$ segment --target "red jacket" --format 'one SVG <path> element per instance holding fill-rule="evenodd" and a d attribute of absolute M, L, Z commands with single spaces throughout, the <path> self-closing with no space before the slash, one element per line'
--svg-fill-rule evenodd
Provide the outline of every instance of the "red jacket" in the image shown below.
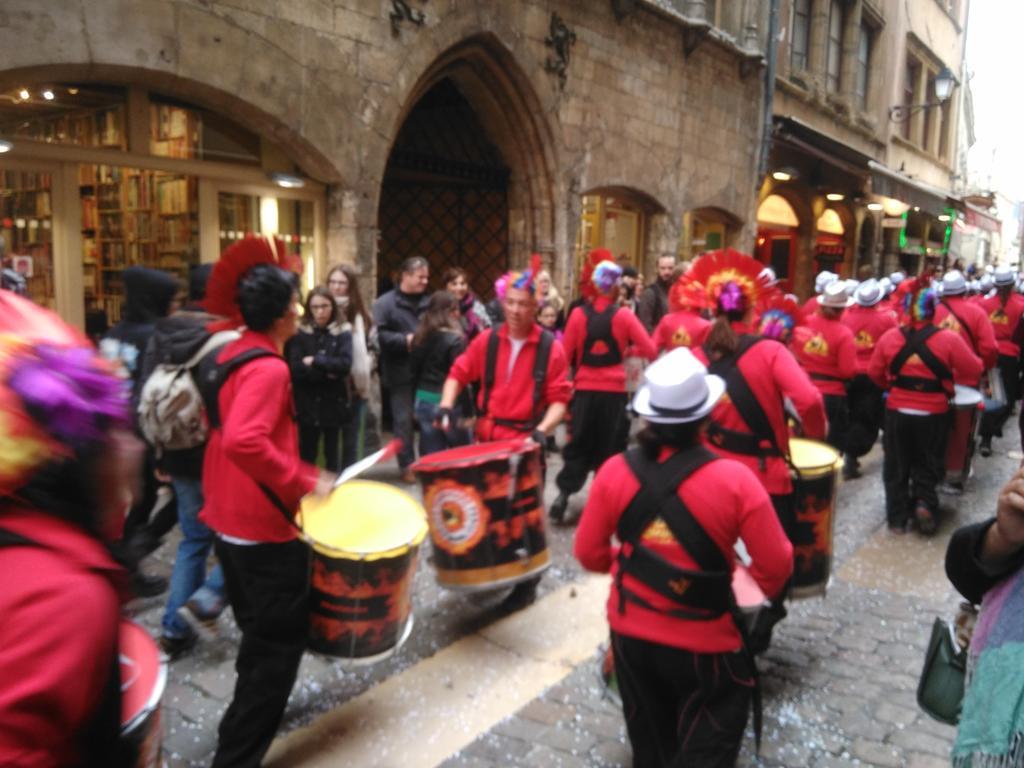
<path fill-rule="evenodd" d="M 797 359 L 822 394 L 842 396 L 846 394 L 845 384 L 857 373 L 857 351 L 853 333 L 839 320 L 832 320 L 817 312 L 805 320 L 803 324 L 794 329 L 791 347 Z"/>
<path fill-rule="evenodd" d="M 742 644 L 730 614 L 708 621 L 683 620 L 630 602 L 619 612 L 619 597 L 614 578 L 618 568 L 616 557 L 620 546 L 611 544 L 619 519 L 641 486 L 621 453 L 608 460 L 597 472 L 575 535 L 574 554 L 586 570 L 612 573 L 613 579 L 607 606 L 607 617 L 612 630 L 625 635 L 701 653 L 733 652 Z M 766 595 L 778 595 L 793 568 L 792 547 L 783 531 L 770 500 L 755 476 L 743 466 L 725 458 L 704 465 L 680 486 L 679 495 L 691 513 L 710 536 L 731 565 L 735 561 L 734 545 L 742 537 L 752 558 L 750 573 Z M 683 568 L 696 569 L 697 565 L 667 530 L 663 522 L 655 520 L 642 535 L 643 544 L 668 561 Z M 626 575 L 623 583 L 655 608 L 671 610 L 675 604 Z M 666 449 L 661 456 L 662 461 L 671 454 Z"/>
<path fill-rule="evenodd" d="M 587 334 L 587 317 L 583 306 L 572 309 L 564 330 L 563 343 L 566 356 L 576 367 L 574 377 L 575 390 L 613 392 L 626 393 L 626 376 L 623 364 L 601 367 L 595 367 L 579 364 Z M 652 361 L 658 354 L 645 328 L 633 312 L 620 308 L 612 317 L 612 333 L 624 360 L 628 349 L 631 356 L 642 357 Z M 593 302 L 593 309 L 601 313 L 612 303 L 608 297 L 598 296 Z"/>
<path fill-rule="evenodd" d="M 822 396 L 785 346 L 773 340 L 764 340 L 753 345 L 739 360 L 738 368 L 764 411 L 782 452 L 788 452 L 789 434 L 784 407 L 784 398 L 791 402 L 802 425 L 804 435 L 809 438 L 822 440 L 827 432 L 827 423 Z M 707 442 L 708 447 L 720 455 L 740 462 L 756 474 L 769 494 L 782 495 L 792 492 L 792 481 L 787 463 L 782 457 L 767 457 L 763 463 L 759 457 L 732 453 Z M 710 418 L 724 428 L 747 433 L 751 431 L 726 395 L 716 405 Z M 708 362 L 703 349 L 697 348 L 694 353 L 703 363 Z M 742 328 L 736 325 L 737 332 L 742 332 Z"/>
<path fill-rule="evenodd" d="M 123 573 L 101 542 L 75 525 L 38 511 L 6 507 L 0 515 L 0 527 L 46 546 L 0 547 L 0 758 L 0 765 L 32 768 L 77 765 L 83 758 L 75 744 L 99 706 L 114 661 L 120 612 L 119 588 L 123 585 Z"/>
<path fill-rule="evenodd" d="M 894 378 L 890 372 L 891 363 L 905 345 L 905 338 L 901 329 L 892 329 L 884 334 L 877 345 L 867 373 L 878 386 L 889 391 L 886 408 L 893 410 L 916 410 L 934 414 L 948 412 L 950 398 L 953 394 L 952 384 L 948 385 L 946 392 L 922 392 L 892 386 Z M 947 330 L 940 330 L 925 342 L 930 351 L 952 372 L 955 383 L 976 386 L 983 370 L 981 361 L 969 348 L 960 335 Z M 902 375 L 935 380 L 936 376 L 915 353 L 909 358 L 900 371 Z"/>
<path fill-rule="evenodd" d="M 935 324 L 942 328 L 954 331 L 960 335 L 975 354 L 980 357 L 986 369 L 996 367 L 999 351 L 993 326 L 985 310 L 977 304 L 962 296 L 943 298 L 935 313 Z M 962 326 L 960 320 L 967 326 Z"/>
<path fill-rule="evenodd" d="M 899 326 L 896 316 L 888 306 L 888 302 L 881 302 L 871 307 L 855 305 L 845 310 L 841 322 L 853 333 L 856 351 L 857 374 L 866 374 L 876 343 L 886 331 Z"/>
<path fill-rule="evenodd" d="M 478 419 L 476 429 L 478 438 L 482 441 L 508 439 L 522 436 L 524 431 L 491 423 L 491 417 L 525 422 L 532 419 L 533 391 L 533 371 L 541 329 L 538 325 L 533 326 L 524 346 L 515 361 L 511 375 L 508 366 L 511 349 L 506 325 L 502 324 L 496 329 L 489 329 L 476 336 L 469 346 L 453 363 L 448 376 L 464 387 L 472 383 L 483 382 L 487 347 L 491 334 L 497 332 L 500 339 L 496 360 L 494 386 L 490 396 L 488 415 Z M 538 407 L 541 414 L 552 402 L 568 403 L 571 395 L 571 385 L 567 378 L 567 364 L 565 352 L 561 343 L 556 340 L 552 344 L 543 391 Z M 482 411 L 484 399 L 482 384 L 477 399 L 478 408 Z"/>
<path fill-rule="evenodd" d="M 319 469 L 300 460 L 297 447 L 297 433 L 290 375 L 287 363 L 280 357 L 261 357 L 247 363 L 232 373 L 219 393 L 219 407 L 223 428 L 213 430 L 206 449 L 203 467 L 204 506 L 200 518 L 218 533 L 243 539 L 262 542 L 287 542 L 297 537 L 295 531 L 257 483 L 266 485 L 289 510 L 297 510 L 302 497 L 312 491 L 318 479 Z M 250 348 L 261 348 L 280 354 L 267 335 L 247 330 L 240 339 L 227 345 L 217 357 L 222 362 Z"/>
<path fill-rule="evenodd" d="M 1020 351 L 1020 345 L 1014 341 L 1014 336 L 1024 312 L 1024 297 L 1011 291 L 1004 305 L 1002 298 L 998 293 L 981 301 L 980 305 L 989 316 L 994 329 L 1000 355 L 1018 358 Z"/>
<path fill-rule="evenodd" d="M 666 352 L 678 347 L 686 347 L 693 348 L 701 346 L 706 339 L 711 327 L 711 323 L 693 311 L 681 310 L 666 315 L 659 322 L 653 334 L 652 339 L 658 352 Z"/>

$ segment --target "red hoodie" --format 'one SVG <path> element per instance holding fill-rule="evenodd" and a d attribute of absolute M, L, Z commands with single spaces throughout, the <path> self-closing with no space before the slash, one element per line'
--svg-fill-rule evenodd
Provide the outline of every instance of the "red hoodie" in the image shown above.
<path fill-rule="evenodd" d="M 853 334 L 856 351 L 857 374 L 866 374 L 876 343 L 887 330 L 898 327 L 898 320 L 885 301 L 870 307 L 855 305 L 844 311 L 841 321 Z"/>
<path fill-rule="evenodd" d="M 845 384 L 857 373 L 856 349 L 853 332 L 840 321 L 827 318 L 819 312 L 806 319 L 804 323 L 794 329 L 791 347 L 797 359 L 822 394 L 842 396 L 846 394 Z"/>
<path fill-rule="evenodd" d="M 587 335 L 587 317 L 583 307 L 575 307 L 571 313 L 565 327 L 563 343 L 567 359 L 577 366 L 574 377 L 574 388 L 578 390 L 626 393 L 626 374 L 622 364 L 599 367 L 578 364 Z M 620 308 L 612 317 L 612 333 L 624 360 L 629 346 L 631 355 L 653 360 L 658 354 L 645 328 L 633 312 Z M 600 314 L 612 303 L 607 296 L 599 296 L 593 300 L 593 308 Z M 595 349 L 599 353 L 605 350 Z"/>
<path fill-rule="evenodd" d="M 659 352 L 666 352 L 679 347 L 695 348 L 703 344 L 711 328 L 711 323 L 693 311 L 681 310 L 665 315 L 659 322 L 652 336 L 653 342 Z"/>
<path fill-rule="evenodd" d="M 789 434 L 784 407 L 784 398 L 791 402 L 802 425 L 804 436 L 822 441 L 827 431 L 827 422 L 821 394 L 785 346 L 775 340 L 765 340 L 755 344 L 739 359 L 738 368 L 764 412 L 773 430 L 777 444 L 784 453 L 788 452 Z M 707 447 L 720 455 L 740 462 L 756 474 L 769 494 L 782 495 L 792 492 L 792 482 L 788 465 L 782 457 L 767 457 L 762 461 L 760 457 L 727 452 L 708 442 Z M 744 421 L 729 398 L 725 396 L 716 405 L 710 418 L 724 428 L 748 434 L 752 430 Z M 695 356 L 707 365 L 707 358 L 703 349 L 694 349 Z M 737 333 L 744 333 L 744 328 L 739 324 L 733 324 Z"/>
<path fill-rule="evenodd" d="M 982 300 L 979 304 L 989 316 L 994 330 L 1000 355 L 1018 358 L 1020 351 L 1020 345 L 1014 341 L 1014 336 L 1024 312 L 1024 297 L 1015 292 L 1011 291 L 1004 303 L 999 293 Z"/>
<path fill-rule="evenodd" d="M 943 299 L 936 311 L 935 322 L 939 327 L 956 332 L 961 336 L 975 354 L 981 357 L 985 369 L 992 369 L 997 363 L 999 350 L 993 325 L 984 309 L 964 296 L 952 296 Z M 962 325 L 961 320 L 966 326 Z"/>
<path fill-rule="evenodd" d="M 585 569 L 602 573 L 611 571 L 613 578 L 606 610 L 611 630 L 625 635 L 700 653 L 730 652 L 741 648 L 741 639 L 729 613 L 710 621 L 689 621 L 663 613 L 676 605 L 627 575 L 623 583 L 658 611 L 627 602 L 623 613 L 619 609 L 619 597 L 614 578 L 618 570 L 617 555 L 619 547 L 611 542 L 620 518 L 641 486 L 621 453 L 611 458 L 598 470 L 576 532 L 573 552 Z M 715 460 L 696 471 L 679 488 L 679 496 L 731 565 L 735 561 L 734 544 L 742 538 L 752 559 L 750 573 L 766 595 L 778 595 L 793 569 L 792 547 L 781 527 L 770 500 L 756 478 L 747 468 L 731 460 Z M 697 565 L 667 530 L 663 522 L 655 520 L 642 535 L 643 543 L 658 555 L 681 568 L 696 569 Z M 660 460 L 666 460 L 672 453 L 664 449 Z"/>
<path fill-rule="evenodd" d="M 953 395 L 952 383 L 947 384 L 946 392 L 921 392 L 894 386 L 890 366 L 893 360 L 903 348 L 906 341 L 901 329 L 892 329 L 884 334 L 877 345 L 869 367 L 869 375 L 878 386 L 889 391 L 886 408 L 893 410 L 915 410 L 935 414 L 948 412 L 949 400 Z M 976 386 L 983 370 L 981 361 L 958 334 L 942 329 L 926 341 L 927 348 L 953 373 L 953 382 L 970 386 Z M 933 380 L 937 378 L 918 355 L 914 354 L 906 362 L 899 373 L 903 375 Z"/>

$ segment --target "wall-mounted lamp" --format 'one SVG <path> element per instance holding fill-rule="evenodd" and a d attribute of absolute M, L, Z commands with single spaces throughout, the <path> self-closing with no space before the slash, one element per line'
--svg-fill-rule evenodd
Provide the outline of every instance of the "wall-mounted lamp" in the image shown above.
<path fill-rule="evenodd" d="M 268 174 L 268 178 L 279 186 L 286 188 L 301 188 L 305 186 L 305 180 L 301 177 L 297 175 L 279 172 L 272 172 Z"/>
<path fill-rule="evenodd" d="M 876 202 L 871 202 L 866 205 L 868 210 L 875 212 L 882 211 L 884 207 L 882 203 Z"/>
<path fill-rule="evenodd" d="M 891 107 L 889 111 L 890 120 L 894 122 L 904 122 L 917 112 L 941 106 L 950 98 L 953 88 L 956 84 L 956 79 L 949 67 L 944 67 L 936 76 L 934 83 L 935 94 L 937 101 L 914 105 L 899 105 Z"/>
<path fill-rule="evenodd" d="M 786 182 L 798 178 L 799 174 L 793 167 L 783 167 L 771 173 L 771 175 L 774 180 L 782 182 Z"/>
<path fill-rule="evenodd" d="M 6 153 L 12 150 L 14 145 L 9 141 L 4 139 L 0 139 L 0 154 Z"/>
<path fill-rule="evenodd" d="M 827 201 L 836 202 L 841 201 L 845 199 L 845 195 L 841 193 L 830 193 L 826 194 Z"/>

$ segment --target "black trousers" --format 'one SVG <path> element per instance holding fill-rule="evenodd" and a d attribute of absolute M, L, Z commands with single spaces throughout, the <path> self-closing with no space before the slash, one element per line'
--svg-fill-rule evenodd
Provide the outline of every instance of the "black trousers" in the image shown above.
<path fill-rule="evenodd" d="M 325 461 L 325 467 L 328 471 L 335 472 L 340 471 L 339 456 L 339 438 L 340 428 L 305 424 L 299 423 L 298 427 L 299 437 L 299 450 L 301 458 L 308 463 L 315 464 L 318 458 L 321 435 L 323 439 Z"/>
<path fill-rule="evenodd" d="M 414 462 L 416 457 L 413 414 L 414 388 L 411 384 L 392 385 L 389 391 L 393 433 L 395 437 L 402 440 L 402 447 L 398 454 L 398 461 L 400 468 L 404 470 Z"/>
<path fill-rule="evenodd" d="M 233 698 L 220 724 L 217 751 L 212 765 L 221 768 L 229 766 L 258 766 L 275 737 L 305 649 L 309 621 L 310 549 L 299 540 L 279 544 L 235 545 L 216 539 L 216 552 L 223 567 L 228 598 L 242 635 L 236 663 L 237 678 Z"/>
<path fill-rule="evenodd" d="M 629 420 L 626 409 L 628 401 L 625 393 L 590 391 L 577 391 L 573 396 L 571 407 L 571 436 L 563 451 L 563 467 L 556 478 L 556 484 L 560 492 L 568 495 L 579 491 L 584 484 L 589 472 L 597 470 L 607 459 L 625 450 L 629 433 Z"/>
<path fill-rule="evenodd" d="M 1018 379 L 1020 367 L 1018 358 L 1000 354 L 998 358 L 998 367 L 1007 397 L 1007 408 L 983 413 L 979 429 L 979 436 L 983 439 L 990 440 L 995 434 L 1000 433 L 1009 416 L 1014 404 L 1020 396 Z M 1022 416 L 1021 424 L 1024 424 L 1024 416 Z M 1024 435 L 1024 426 L 1020 430 Z"/>
<path fill-rule="evenodd" d="M 826 414 L 828 421 L 828 432 L 826 436 L 826 442 L 841 452 L 845 454 L 849 427 L 849 415 L 847 395 L 835 395 L 825 394 L 823 397 Z"/>
<path fill-rule="evenodd" d="M 637 768 L 724 768 L 735 765 L 746 725 L 754 686 L 753 670 L 744 652 L 701 654 L 646 641 L 612 632 L 612 644 L 617 681 L 622 698 L 624 715 L 633 753 L 633 765 Z"/>
<path fill-rule="evenodd" d="M 849 426 L 846 443 L 846 453 L 854 458 L 858 458 L 867 454 L 875 443 L 884 418 L 884 401 L 882 391 L 865 375 L 858 375 L 852 381 L 847 395 L 849 418 Z"/>
<path fill-rule="evenodd" d="M 883 479 L 885 488 L 887 521 L 890 526 L 901 526 L 907 523 L 915 505 L 921 503 L 934 513 L 938 510 L 938 498 L 936 487 L 943 478 L 945 471 L 945 452 L 949 430 L 949 414 L 910 415 L 887 409 L 885 416 Z"/>

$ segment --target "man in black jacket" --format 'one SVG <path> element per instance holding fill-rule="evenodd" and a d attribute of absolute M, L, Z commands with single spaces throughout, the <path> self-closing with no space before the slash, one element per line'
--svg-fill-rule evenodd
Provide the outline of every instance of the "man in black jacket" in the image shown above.
<path fill-rule="evenodd" d="M 672 276 L 675 269 L 675 257 L 670 255 L 663 255 L 657 259 L 657 280 L 652 284 L 644 289 L 637 302 L 637 315 L 649 334 L 653 332 L 663 316 L 668 313 L 668 295 L 672 282 Z"/>
<path fill-rule="evenodd" d="M 410 257 L 403 262 L 397 288 L 382 295 L 374 302 L 372 312 L 381 350 L 381 385 L 389 391 L 394 435 L 404 443 L 398 457 L 403 480 L 410 483 L 416 480 L 409 468 L 415 458 L 412 423 L 414 386 L 410 356 L 412 340 L 420 318 L 426 309 L 429 297 L 426 291 L 429 277 L 429 264 L 421 257 Z"/>

